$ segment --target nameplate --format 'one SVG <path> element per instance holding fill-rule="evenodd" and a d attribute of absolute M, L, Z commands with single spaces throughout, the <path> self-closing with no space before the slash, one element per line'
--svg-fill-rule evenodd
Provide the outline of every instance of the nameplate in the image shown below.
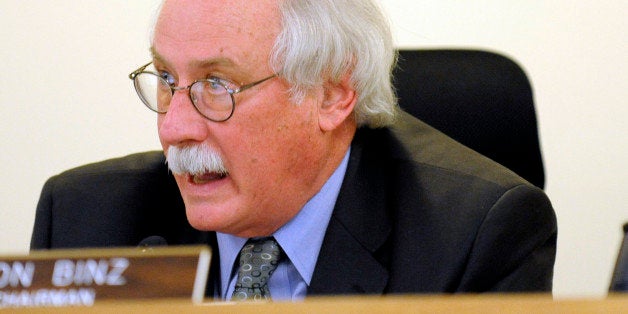
<path fill-rule="evenodd" d="M 211 256 L 210 248 L 206 246 L 165 246 L 150 248 L 115 248 L 32 251 L 29 255 L 0 257 L 0 308 L 15 307 L 90 306 L 99 301 L 108 300 L 172 298 L 190 298 L 194 302 L 199 303 L 203 300 Z"/>

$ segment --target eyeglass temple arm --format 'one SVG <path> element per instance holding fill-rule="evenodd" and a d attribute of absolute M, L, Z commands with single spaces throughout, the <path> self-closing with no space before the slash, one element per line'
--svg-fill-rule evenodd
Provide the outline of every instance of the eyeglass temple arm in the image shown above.
<path fill-rule="evenodd" d="M 268 80 L 279 76 L 279 74 L 274 74 L 270 76 L 262 79 L 258 81 L 247 84 L 240 87 L 236 90 L 232 92 L 237 93 L 238 93 L 261 83 Z"/>
<path fill-rule="evenodd" d="M 152 61 L 151 61 L 137 69 L 131 73 L 129 74 L 129 78 L 132 79 L 134 79 L 139 73 L 143 72 L 146 67 L 152 63 Z"/>

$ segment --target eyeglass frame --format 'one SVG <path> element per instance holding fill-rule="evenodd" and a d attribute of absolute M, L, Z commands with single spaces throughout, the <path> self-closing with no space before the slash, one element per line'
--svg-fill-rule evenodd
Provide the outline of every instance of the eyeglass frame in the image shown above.
<path fill-rule="evenodd" d="M 234 89 L 227 86 L 219 79 L 214 79 L 212 78 L 196 80 L 187 86 L 172 86 L 158 73 L 150 71 L 143 71 L 154 61 L 151 61 L 140 67 L 131 73 L 128 76 L 133 82 L 135 90 L 143 104 L 152 111 L 160 114 L 164 114 L 168 112 L 168 110 L 162 112 L 153 108 L 147 102 L 138 89 L 136 78 L 139 74 L 145 73 L 155 75 L 160 80 L 166 83 L 169 88 L 173 97 L 176 91 L 183 90 L 188 90 L 188 96 L 195 109 L 200 115 L 209 120 L 215 122 L 223 122 L 228 120 L 232 117 L 235 110 L 235 100 L 233 95 L 239 93 L 278 76 L 276 73 L 257 81 L 239 86 L 238 88 Z M 206 83 L 206 82 L 218 84 L 225 88 L 231 99 L 231 110 L 228 116 L 223 119 L 214 119 L 207 116 L 201 111 L 192 97 L 191 92 L 192 86 L 198 83 Z M 170 104 L 168 104 L 169 109 Z"/>

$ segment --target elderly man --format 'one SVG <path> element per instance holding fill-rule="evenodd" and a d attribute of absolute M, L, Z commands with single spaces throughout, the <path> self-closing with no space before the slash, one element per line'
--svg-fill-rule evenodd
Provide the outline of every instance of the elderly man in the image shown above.
<path fill-rule="evenodd" d="M 276 300 L 298 300 L 313 294 L 372 294 L 550 290 L 555 255 L 556 225 L 553 209 L 543 192 L 512 173 L 397 109 L 390 74 L 396 58 L 385 18 L 373 3 L 363 0 L 268 0 L 260 1 L 166 1 L 161 7 L 152 38 L 152 61 L 130 74 L 142 102 L 157 113 L 158 133 L 164 152 L 143 153 L 80 167 L 48 180 L 41 195 L 31 245 L 33 249 L 48 248 L 136 245 L 145 237 L 158 234 L 170 244 L 208 243 L 215 248 L 207 294 L 220 299 L 272 298 Z M 260 267 L 239 258 L 257 253 L 269 263 Z M 254 286 L 246 286 L 247 270 L 262 278 Z"/>

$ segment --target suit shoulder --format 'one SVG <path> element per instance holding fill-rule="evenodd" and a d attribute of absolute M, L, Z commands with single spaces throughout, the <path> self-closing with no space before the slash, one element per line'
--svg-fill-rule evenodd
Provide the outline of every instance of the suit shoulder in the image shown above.
<path fill-rule="evenodd" d="M 48 179 L 44 187 L 55 191 L 59 188 L 63 189 L 70 187 L 83 189 L 88 189 L 95 186 L 107 186 L 115 182 L 129 184 L 138 180 L 142 181 L 159 182 L 167 180 L 169 173 L 165 164 L 165 158 L 162 151 L 150 151 L 148 152 L 142 152 L 83 165 L 67 170 Z"/>
<path fill-rule="evenodd" d="M 64 171 L 55 177 L 69 177 L 82 176 L 101 175 L 109 173 L 113 174 L 128 173 L 148 173 L 165 170 L 165 158 L 162 151 L 148 151 L 115 158 L 109 159 L 80 166 Z"/>
<path fill-rule="evenodd" d="M 394 144 L 395 156 L 408 162 L 416 163 L 423 167 L 433 168 L 438 170 L 456 175 L 472 177 L 506 187 L 510 187 L 518 185 L 530 185 L 529 183 L 509 169 L 454 140 L 441 132 L 421 121 L 409 115 L 404 113 L 390 131 Z"/>

